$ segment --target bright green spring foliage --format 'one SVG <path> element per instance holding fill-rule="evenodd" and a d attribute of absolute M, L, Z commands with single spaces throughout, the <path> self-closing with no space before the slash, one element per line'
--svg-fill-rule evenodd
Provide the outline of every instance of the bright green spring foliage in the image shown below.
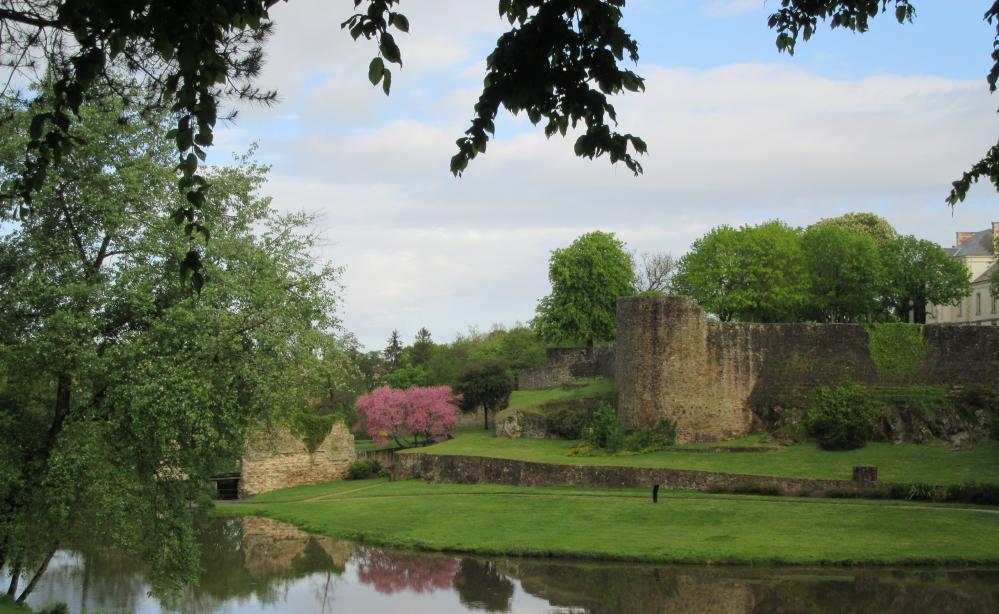
<path fill-rule="evenodd" d="M 815 395 L 805 414 L 805 421 L 809 434 L 816 438 L 822 448 L 830 450 L 847 450 L 863 447 L 874 435 L 883 406 L 872 400 L 865 389 L 855 384 L 846 383 L 835 387 L 821 387 Z"/>
<path fill-rule="evenodd" d="M 595 231 L 580 236 L 569 247 L 554 250 L 549 261 L 549 277 L 552 287 L 551 293 L 539 301 L 533 325 L 540 336 L 549 342 L 597 342 L 614 340 L 616 333 L 616 299 L 634 294 L 632 283 L 634 263 L 624 244 L 611 233 Z"/>
<path fill-rule="evenodd" d="M 784 322 L 797 320 L 808 295 L 800 230 L 779 221 L 772 221 L 756 226 L 744 226 L 737 229 L 729 226 L 716 227 L 693 243 L 690 251 L 680 259 L 674 282 L 676 293 L 693 297 L 708 311 L 724 321 L 733 320 L 755 322 Z"/>
<path fill-rule="evenodd" d="M 904 323 L 883 323 L 868 326 L 868 346 L 871 358 L 881 379 L 890 382 L 907 382 L 912 380 L 917 374 L 930 349 L 923 336 L 923 325 Z"/>
<path fill-rule="evenodd" d="M 145 557 L 158 580 L 174 584 L 194 577 L 198 561 L 190 516 L 204 478 L 240 455 L 244 434 L 257 422 L 307 408 L 318 377 L 339 351 L 335 341 L 338 269 L 314 263 L 307 216 L 280 216 L 259 193 L 267 170 L 246 159 L 210 172 L 212 188 L 201 210 L 213 229 L 201 271 L 210 282 L 198 294 L 175 273 L 199 234 L 185 234 L 167 216 L 178 206 L 173 155 L 162 125 L 149 125 L 146 117 L 123 105 L 120 97 L 110 94 L 83 101 L 81 123 L 71 130 L 81 143 L 51 167 L 35 197 L 37 212 L 0 230 L 0 560 L 28 581 L 73 528 L 84 524 L 95 537 Z M 14 182 L 17 158 L 30 131 L 29 105 L 8 100 L 4 105 L 10 120 L 0 124 L 0 183 Z"/>

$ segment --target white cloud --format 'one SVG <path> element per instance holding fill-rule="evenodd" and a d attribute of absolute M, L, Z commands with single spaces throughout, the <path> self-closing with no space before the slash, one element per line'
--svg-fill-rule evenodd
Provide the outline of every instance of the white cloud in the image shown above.
<path fill-rule="evenodd" d="M 931 77 L 882 76 L 837 81 L 783 65 L 743 64 L 704 70 L 646 67 L 648 92 L 616 100 L 623 130 L 641 135 L 650 144 L 643 177 L 634 178 L 623 166 L 574 158 L 571 138 L 546 140 L 538 129 L 514 130 L 523 121 L 503 121 L 486 155 L 473 161 L 463 179 L 453 179 L 446 168 L 468 114 L 430 113 L 420 106 L 393 110 L 391 98 L 347 132 L 341 124 L 324 123 L 321 113 L 302 115 L 304 138 L 262 143 L 262 156 L 281 160 L 267 189 L 281 208 L 319 210 L 319 227 L 327 242 L 321 254 L 347 267 L 346 323 L 369 347 L 380 347 L 393 327 L 410 336 L 424 324 L 442 340 L 469 326 L 529 319 L 538 298 L 547 292 L 548 252 L 593 229 L 613 230 L 635 250 L 684 252 L 691 241 L 716 224 L 754 223 L 778 217 L 798 225 L 851 210 L 870 210 L 886 217 L 901 230 L 947 243 L 957 227 L 978 228 L 999 217 L 991 190 L 980 187 L 952 218 L 942 202 L 951 180 L 985 152 L 999 125 L 992 100 L 980 83 Z M 427 92 L 426 106 L 444 106 L 472 96 L 460 87 Z M 396 119 L 382 119 L 392 110 Z"/>

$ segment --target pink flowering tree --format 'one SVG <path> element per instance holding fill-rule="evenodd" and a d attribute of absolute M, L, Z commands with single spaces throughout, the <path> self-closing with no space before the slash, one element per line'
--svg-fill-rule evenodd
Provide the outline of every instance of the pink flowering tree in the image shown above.
<path fill-rule="evenodd" d="M 381 387 L 359 398 L 355 404 L 360 419 L 359 423 L 373 439 L 380 443 L 392 438 L 401 448 L 426 443 L 433 437 L 447 434 L 456 422 L 461 395 L 455 395 L 449 386 L 415 387 L 404 389 Z"/>

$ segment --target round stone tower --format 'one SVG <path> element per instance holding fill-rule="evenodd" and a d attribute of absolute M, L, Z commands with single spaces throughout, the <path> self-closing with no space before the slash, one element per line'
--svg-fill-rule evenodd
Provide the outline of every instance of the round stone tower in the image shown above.
<path fill-rule="evenodd" d="M 623 422 L 631 428 L 653 425 L 665 417 L 677 423 L 677 442 L 717 439 L 729 431 L 724 414 L 739 409 L 725 407 L 717 397 L 717 378 L 708 349 L 710 328 L 704 312 L 697 302 L 687 297 L 629 297 L 618 300 L 615 380 L 619 394 L 619 414 Z"/>

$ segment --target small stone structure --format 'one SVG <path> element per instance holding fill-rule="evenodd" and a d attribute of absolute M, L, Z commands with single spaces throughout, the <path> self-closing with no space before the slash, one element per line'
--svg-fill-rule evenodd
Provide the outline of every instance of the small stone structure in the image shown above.
<path fill-rule="evenodd" d="M 336 422 L 326 437 L 313 452 L 309 451 L 304 441 L 284 427 L 278 427 L 256 431 L 248 439 L 242 462 L 240 486 L 242 496 L 250 496 L 276 489 L 305 484 L 328 482 L 340 479 L 344 476 L 348 467 L 356 458 L 353 435 L 342 422 Z"/>
<path fill-rule="evenodd" d="M 518 389 L 523 390 L 549 388 L 567 383 L 579 378 L 601 377 L 614 378 L 615 350 L 613 346 L 602 346 L 586 348 L 552 348 L 547 350 L 546 363 L 543 367 L 523 370 L 518 379 Z"/>
<path fill-rule="evenodd" d="M 544 414 L 524 410 L 517 408 L 512 408 L 501 413 L 496 421 L 495 430 L 497 437 L 543 439 L 547 438 L 547 422 Z"/>
<path fill-rule="evenodd" d="M 618 412 L 629 427 L 652 425 L 663 417 L 677 422 L 677 443 L 735 438 L 751 432 L 756 414 L 774 407 L 805 407 L 819 385 L 836 385 L 847 380 L 862 384 L 883 384 L 870 354 L 867 328 L 863 325 L 798 323 L 782 324 L 729 323 L 709 321 L 700 305 L 688 297 L 631 297 L 618 300 L 615 381 L 619 395 Z M 982 385 L 999 388 L 999 327 L 972 327 L 953 325 L 937 325 L 924 328 L 923 338 L 929 350 L 912 381 L 935 385 Z"/>

